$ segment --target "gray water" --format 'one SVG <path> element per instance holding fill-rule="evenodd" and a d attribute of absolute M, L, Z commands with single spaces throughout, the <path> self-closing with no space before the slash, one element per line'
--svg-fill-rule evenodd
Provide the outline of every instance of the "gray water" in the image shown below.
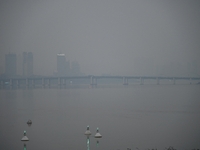
<path fill-rule="evenodd" d="M 90 150 L 101 149 L 108 150 L 126 150 L 128 147 L 132 149 L 144 149 L 151 148 L 164 149 L 167 147 L 172 146 L 178 149 L 185 149 L 200 148 L 200 85 L 142 85 L 114 86 L 102 86 L 94 88 L 88 86 L 80 87 L 59 88 L 7 89 L 0 89 L 0 150 L 23 150 L 23 142 L 20 141 L 23 136 L 23 132 L 25 129 L 30 140 L 27 144 L 27 150 L 76 150 L 78 149 L 87 150 L 86 139 L 84 133 L 88 124 L 93 135 L 90 138 Z M 99 130 L 103 137 L 99 142 L 99 146 L 96 146 L 96 139 L 93 137 L 98 126 Z M 26 123 L 30 118 L 34 123 L 29 127 Z"/>

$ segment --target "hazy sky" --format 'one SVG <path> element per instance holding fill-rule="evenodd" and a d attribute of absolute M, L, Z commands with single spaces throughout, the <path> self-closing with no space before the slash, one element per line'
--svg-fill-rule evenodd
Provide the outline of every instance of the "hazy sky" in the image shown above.
<path fill-rule="evenodd" d="M 22 51 L 33 52 L 34 58 L 34 74 L 48 75 L 52 75 L 56 68 L 56 54 L 61 52 L 66 54 L 66 59 L 71 62 L 75 60 L 79 62 L 81 69 L 86 75 L 90 74 L 99 75 L 103 74 L 120 75 L 158 75 L 156 74 L 169 75 L 180 74 L 184 76 L 188 76 L 188 63 L 200 68 L 200 0 L 136 0 L 43 0 L 0 0 L 0 73 L 4 72 L 5 53 L 16 53 L 18 57 L 18 65 L 21 66 Z M 22 74 L 22 70 L 19 66 L 17 74 Z M 199 68 L 198 73 L 200 74 Z"/>

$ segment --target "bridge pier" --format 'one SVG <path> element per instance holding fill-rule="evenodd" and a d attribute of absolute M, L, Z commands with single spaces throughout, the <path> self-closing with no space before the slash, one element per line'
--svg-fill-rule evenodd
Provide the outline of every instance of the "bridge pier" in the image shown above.
<path fill-rule="evenodd" d="M 5 88 L 5 80 L 1 80 L 3 81 L 1 83 L 3 84 L 1 84 L 3 88 L 4 86 Z"/>
<path fill-rule="evenodd" d="M 64 78 L 59 77 L 58 80 L 58 84 L 59 86 L 66 85 L 66 79 Z"/>
<path fill-rule="evenodd" d="M 62 80 L 59 76 L 57 79 L 59 87 L 60 86 L 62 85 L 61 80 Z"/>
<path fill-rule="evenodd" d="M 21 81 L 22 80 L 18 79 L 18 87 L 22 86 L 21 85 Z"/>
<path fill-rule="evenodd" d="M 155 79 L 157 80 L 157 85 L 161 84 L 159 83 L 160 79 L 159 78 Z"/>
<path fill-rule="evenodd" d="M 128 78 L 124 77 L 123 78 L 123 85 L 128 85 Z"/>
<path fill-rule="evenodd" d="M 28 87 L 32 86 L 32 80 L 30 79 L 28 79 Z"/>
<path fill-rule="evenodd" d="M 3 80 L 0 80 L 0 85 L 2 88 L 3 84 Z"/>
<path fill-rule="evenodd" d="M 45 87 L 45 80 L 46 79 L 42 78 L 42 86 Z"/>
<path fill-rule="evenodd" d="M 49 77 L 47 80 L 48 87 L 49 86 L 50 88 L 51 84 L 51 81 Z"/>
<path fill-rule="evenodd" d="M 64 81 L 63 85 L 66 86 L 66 78 L 63 79 Z"/>
<path fill-rule="evenodd" d="M 141 77 L 140 80 L 140 85 L 143 85 L 144 83 L 144 78 Z"/>
<path fill-rule="evenodd" d="M 173 85 L 174 83 L 174 86 L 176 81 L 174 77 L 173 79 Z"/>
<path fill-rule="evenodd" d="M 93 75 L 90 80 L 90 85 L 97 85 L 97 77 L 96 79 Z"/>
<path fill-rule="evenodd" d="M 63 79 L 65 78 L 61 79 L 61 85 L 65 85 L 64 84 L 65 79 Z"/>
<path fill-rule="evenodd" d="M 10 79 L 9 82 L 9 86 L 12 87 L 13 85 L 13 79 Z"/>
<path fill-rule="evenodd" d="M 26 78 L 25 81 L 25 86 L 29 86 L 28 83 L 28 78 Z"/>
<path fill-rule="evenodd" d="M 16 79 L 16 86 L 19 87 L 19 81 L 20 80 Z"/>
<path fill-rule="evenodd" d="M 35 87 L 35 81 L 36 80 L 32 79 L 32 86 Z"/>

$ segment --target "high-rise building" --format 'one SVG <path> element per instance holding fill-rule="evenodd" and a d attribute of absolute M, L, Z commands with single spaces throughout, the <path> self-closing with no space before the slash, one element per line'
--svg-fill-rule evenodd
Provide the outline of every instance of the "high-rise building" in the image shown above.
<path fill-rule="evenodd" d="M 32 76 L 33 74 L 33 56 L 32 52 L 23 52 L 23 76 Z"/>
<path fill-rule="evenodd" d="M 8 76 L 16 76 L 17 68 L 17 59 L 16 54 L 9 54 L 11 53 L 5 55 L 5 75 Z"/>
<path fill-rule="evenodd" d="M 57 75 L 60 76 L 65 76 L 69 74 L 69 69 L 70 71 L 69 67 L 70 69 L 70 65 L 68 61 L 66 61 L 65 54 L 57 54 Z"/>
<path fill-rule="evenodd" d="M 80 76 L 81 72 L 80 71 L 80 66 L 78 62 L 77 61 L 73 61 L 71 65 L 71 72 L 72 76 Z"/>

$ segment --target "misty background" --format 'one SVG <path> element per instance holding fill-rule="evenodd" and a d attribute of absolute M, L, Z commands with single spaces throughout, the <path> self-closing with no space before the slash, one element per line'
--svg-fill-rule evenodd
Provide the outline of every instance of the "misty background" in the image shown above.
<path fill-rule="evenodd" d="M 9 53 L 15 53 L 17 56 L 17 74 L 22 75 L 22 52 L 33 52 L 33 70 L 35 75 L 52 75 L 57 70 L 56 65 L 56 57 L 58 53 L 64 53 L 68 62 L 77 61 L 80 65 L 81 71 L 87 75 L 100 75 L 104 74 L 115 75 L 150 75 L 173 76 L 200 76 L 200 29 L 200 1 L 196 0 L 184 1 L 186 0 L 153 0 L 149 1 L 133 0 L 100 0 L 102 1 L 92 0 L 39 0 L 35 1 L 17 0 L 2 0 L 0 3 L 0 74 L 5 73 L 5 55 Z"/>

